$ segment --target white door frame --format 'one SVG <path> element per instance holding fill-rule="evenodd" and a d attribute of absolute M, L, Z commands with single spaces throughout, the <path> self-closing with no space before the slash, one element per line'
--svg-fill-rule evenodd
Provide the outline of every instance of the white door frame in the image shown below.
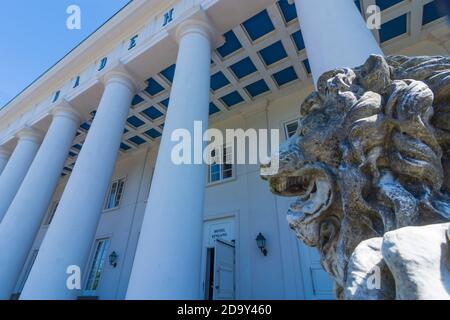
<path fill-rule="evenodd" d="M 235 250 L 235 296 L 237 296 L 237 290 L 238 286 L 236 282 L 238 278 L 239 262 L 238 256 L 239 244 L 238 214 L 234 213 L 225 214 L 214 216 L 210 216 L 204 219 L 203 228 L 202 256 L 200 284 L 199 287 L 201 297 L 205 297 L 206 284 L 205 282 L 206 270 L 207 248 L 214 248 L 214 246 L 209 244 L 208 237 L 206 233 L 207 228 L 205 227 L 211 224 L 222 222 L 233 221 L 233 234 Z"/>

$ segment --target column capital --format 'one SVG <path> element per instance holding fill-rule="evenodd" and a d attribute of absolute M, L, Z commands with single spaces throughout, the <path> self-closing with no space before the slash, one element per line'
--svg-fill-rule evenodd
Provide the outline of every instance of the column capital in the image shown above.
<path fill-rule="evenodd" d="M 105 73 L 100 80 L 105 86 L 109 84 L 114 82 L 123 84 L 130 88 L 134 93 L 138 92 L 142 87 L 136 79 L 138 79 L 130 73 L 122 63 L 119 63 L 110 70 Z"/>
<path fill-rule="evenodd" d="M 210 42 L 212 47 L 220 46 L 221 43 L 224 42 L 224 38 L 216 29 L 205 12 L 200 8 L 194 15 L 187 19 L 183 21 L 175 27 L 174 34 L 175 40 L 179 43 L 184 36 L 190 34 L 195 33 L 200 34 L 208 38 Z"/>
<path fill-rule="evenodd" d="M 77 110 L 67 101 L 63 99 L 59 104 L 50 111 L 50 114 L 54 117 L 52 118 L 61 117 L 66 117 L 71 119 L 76 122 L 77 122 L 77 124 L 81 123 L 83 119 L 84 118 L 82 114 Z"/>
<path fill-rule="evenodd" d="M 39 143 L 42 141 L 44 134 L 40 131 L 29 126 L 26 126 L 15 135 L 18 140 L 27 140 Z"/>

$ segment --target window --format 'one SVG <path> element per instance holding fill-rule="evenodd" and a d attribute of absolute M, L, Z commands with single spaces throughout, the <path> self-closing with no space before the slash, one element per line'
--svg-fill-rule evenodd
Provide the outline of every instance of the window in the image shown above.
<path fill-rule="evenodd" d="M 286 122 L 285 125 L 284 123 L 286 138 L 288 139 L 292 137 L 292 136 L 296 134 L 298 128 L 298 124 L 299 120 L 297 119 Z"/>
<path fill-rule="evenodd" d="M 88 280 L 85 289 L 87 291 L 95 291 L 97 290 L 107 257 L 107 253 L 110 241 L 109 239 L 98 239 L 95 244 L 95 250 L 91 266 L 89 273 Z"/>
<path fill-rule="evenodd" d="M 116 180 L 112 182 L 105 205 L 104 210 L 109 210 L 114 209 L 119 207 L 121 199 L 123 194 L 125 180 L 123 177 L 122 179 Z"/>
<path fill-rule="evenodd" d="M 44 223 L 45 226 L 49 226 L 51 223 L 53 219 L 59 204 L 59 203 L 60 202 L 57 201 L 53 202 L 48 213 L 47 217 Z"/>
<path fill-rule="evenodd" d="M 215 160 L 208 166 L 208 184 L 211 184 L 230 179 L 234 177 L 234 173 L 232 161 L 232 146 L 225 146 L 221 149 L 216 149 L 211 151 L 211 160 Z"/>

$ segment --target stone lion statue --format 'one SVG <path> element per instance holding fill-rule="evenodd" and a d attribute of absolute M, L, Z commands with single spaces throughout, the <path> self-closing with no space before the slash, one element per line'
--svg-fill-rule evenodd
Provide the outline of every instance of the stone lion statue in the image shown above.
<path fill-rule="evenodd" d="M 449 247 L 450 189 L 450 57 L 417 57 L 395 56 L 385 57 L 373 55 L 361 67 L 337 69 L 323 74 L 318 81 L 318 89 L 307 97 L 301 106 L 298 132 L 282 146 L 279 154 L 275 156 L 279 162 L 279 172 L 263 173 L 261 178 L 268 180 L 272 192 L 277 195 L 296 197 L 288 213 L 289 225 L 306 245 L 315 247 L 320 251 L 322 265 L 335 281 L 336 296 L 340 299 L 450 299 L 450 251 Z"/>

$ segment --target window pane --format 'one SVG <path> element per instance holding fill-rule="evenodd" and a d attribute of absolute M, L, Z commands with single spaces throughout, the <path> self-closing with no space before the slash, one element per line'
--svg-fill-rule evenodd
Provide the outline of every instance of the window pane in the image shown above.
<path fill-rule="evenodd" d="M 103 239 L 97 241 L 96 249 L 89 274 L 88 281 L 86 286 L 86 290 L 91 291 L 95 291 L 98 287 L 100 279 L 104 266 L 106 258 L 107 251 L 109 246 L 109 239 Z"/>
<path fill-rule="evenodd" d="M 225 164 L 223 167 L 223 179 L 225 179 L 232 178 L 233 174 L 233 166 L 228 164 Z"/>
<path fill-rule="evenodd" d="M 233 150 L 231 146 L 226 146 L 225 148 L 224 146 L 224 150 L 223 163 L 226 164 L 232 164 L 233 162 Z"/>
<path fill-rule="evenodd" d="M 211 158 L 218 157 L 215 159 L 209 159 L 213 162 L 208 168 L 208 183 L 216 182 L 231 178 L 233 177 L 233 146 L 229 145 L 216 150 L 211 151 Z"/>
<path fill-rule="evenodd" d="M 227 179 L 232 178 L 233 175 L 231 170 L 229 171 L 224 171 L 224 179 Z"/>
<path fill-rule="evenodd" d="M 215 164 L 211 166 L 211 182 L 215 182 L 220 181 L 220 165 L 216 164 Z"/>
<path fill-rule="evenodd" d="M 124 179 L 123 179 L 118 182 L 118 189 L 115 201 L 115 203 L 114 207 L 119 207 L 123 192 L 124 186 Z"/>
<path fill-rule="evenodd" d="M 117 182 L 113 182 L 111 186 L 110 192 L 108 196 L 106 206 L 105 204 L 105 209 L 110 209 L 115 207 L 115 203 L 117 188 Z"/>

